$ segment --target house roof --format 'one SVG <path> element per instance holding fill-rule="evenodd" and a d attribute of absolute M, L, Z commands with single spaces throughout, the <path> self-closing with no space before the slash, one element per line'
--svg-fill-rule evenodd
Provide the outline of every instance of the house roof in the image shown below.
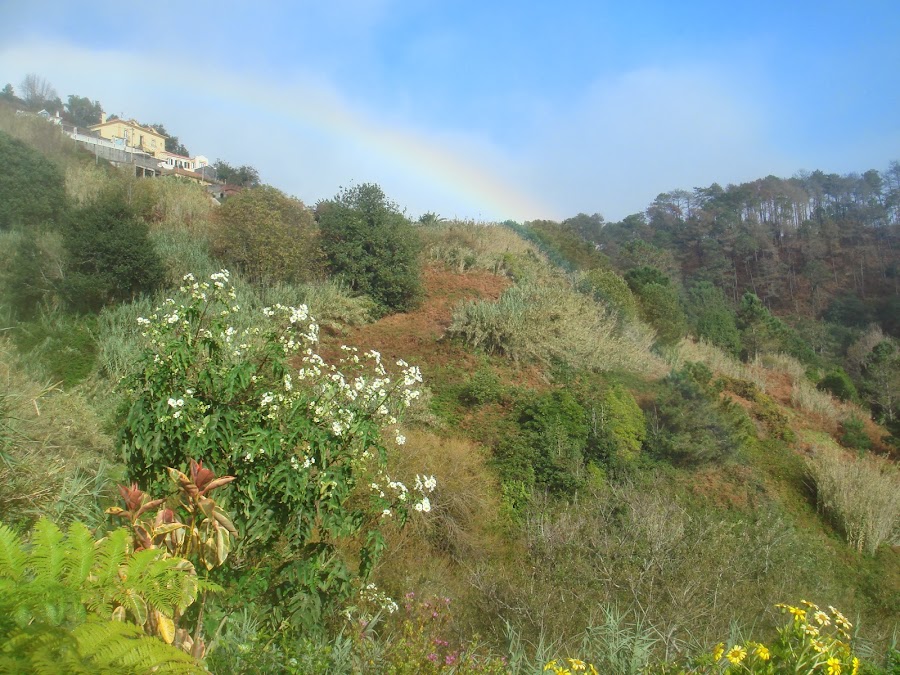
<path fill-rule="evenodd" d="M 92 129 L 96 129 L 113 124 L 121 123 L 141 130 L 164 139 L 168 137 L 152 128 L 140 124 L 133 120 L 124 120 L 120 118 L 108 120 L 99 124 L 93 125 L 88 128 Z"/>

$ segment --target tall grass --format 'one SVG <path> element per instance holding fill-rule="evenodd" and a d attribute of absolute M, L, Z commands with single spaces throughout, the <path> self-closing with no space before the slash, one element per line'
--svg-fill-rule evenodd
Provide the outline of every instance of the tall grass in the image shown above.
<path fill-rule="evenodd" d="M 620 370 L 641 373 L 659 373 L 663 367 L 663 362 L 649 351 L 655 339 L 652 331 L 637 322 L 623 323 L 602 305 L 575 291 L 565 279 L 558 277 L 536 282 L 524 282 L 507 289 L 497 301 L 475 301 L 464 303 L 455 309 L 448 333 L 461 339 L 469 346 L 493 354 L 501 354 L 516 360 L 530 360 L 543 363 L 562 362 L 577 368 L 586 368 L 598 371 Z"/>
<path fill-rule="evenodd" d="M 450 221 L 421 227 L 420 231 L 426 253 L 432 261 L 439 262 L 460 273 L 472 269 L 487 270 L 498 274 L 507 271 L 511 256 L 519 256 L 538 253 L 536 247 L 508 228 L 498 224 L 479 223 L 472 221 Z"/>
<path fill-rule="evenodd" d="M 102 429 L 102 424 L 82 393 L 76 390 L 62 390 L 54 384 L 40 381 L 31 376 L 8 339 L 0 338 L 0 465 L 0 521 L 24 525 L 45 514 L 59 521 L 81 516 L 89 523 L 96 523 L 103 518 L 99 500 L 110 495 L 109 475 L 112 470 L 112 440 Z"/>
<path fill-rule="evenodd" d="M 741 362 L 718 347 L 703 340 L 695 340 L 684 338 L 670 354 L 670 363 L 673 369 L 680 369 L 686 362 L 697 362 L 704 363 L 712 372 L 722 374 L 734 379 L 752 382 L 762 389 L 766 388 L 766 381 L 763 371 L 758 367 L 748 365 Z"/>
<path fill-rule="evenodd" d="M 900 543 L 900 468 L 888 460 L 872 455 L 851 458 L 838 448 L 823 445 L 814 449 L 813 453 L 807 460 L 808 475 L 814 484 L 819 508 L 845 536 L 849 544 L 857 550 L 873 553 L 883 544 L 895 545 Z"/>

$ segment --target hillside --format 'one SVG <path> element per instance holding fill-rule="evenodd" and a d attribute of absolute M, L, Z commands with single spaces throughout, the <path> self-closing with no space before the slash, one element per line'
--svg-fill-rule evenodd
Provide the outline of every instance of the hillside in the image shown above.
<path fill-rule="evenodd" d="M 0 611 L 1 656 L 23 672 L 49 654 L 94 668 L 170 666 L 179 672 L 542 672 L 577 658 L 605 673 L 723 672 L 730 665 L 787 668 L 801 648 L 824 669 L 828 659 L 872 673 L 894 672 L 900 602 L 899 337 L 896 329 L 899 216 L 894 171 L 845 177 L 810 176 L 662 195 L 643 213 L 614 224 L 583 214 L 560 223 L 411 222 L 377 185 L 361 184 L 311 207 L 266 185 L 242 191 L 216 206 L 199 186 L 172 177 L 139 179 L 99 162 L 42 122 L 0 114 L 0 159 L 11 169 L 0 185 L 0 343 L 0 547 Z M 797 622 L 776 605 L 838 607 Z M 145 639 L 130 666 L 113 647 Z M 63 636 L 56 652 L 39 636 Z"/>

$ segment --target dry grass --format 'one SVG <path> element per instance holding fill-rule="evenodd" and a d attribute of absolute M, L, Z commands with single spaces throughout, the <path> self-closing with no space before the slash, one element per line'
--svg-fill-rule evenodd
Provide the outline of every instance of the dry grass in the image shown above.
<path fill-rule="evenodd" d="M 586 368 L 598 371 L 624 371 L 647 374 L 661 374 L 666 366 L 650 350 L 655 338 L 653 332 L 642 324 L 635 322 L 621 323 L 615 314 L 585 295 L 577 293 L 563 277 L 549 277 L 537 282 L 520 283 L 506 290 L 497 302 L 477 301 L 465 303 L 456 308 L 448 334 L 458 337 L 471 347 L 493 354 L 501 354 L 516 360 L 528 360 L 542 363 L 563 362 L 577 368 Z"/>
<path fill-rule="evenodd" d="M 471 221 L 450 221 L 435 225 L 423 226 L 420 230 L 425 250 L 430 260 L 441 263 L 459 273 L 472 269 L 482 269 L 497 273 L 505 272 L 507 256 L 531 254 L 538 255 L 537 249 L 530 243 L 508 228 L 498 224 L 484 224 Z"/>
<path fill-rule="evenodd" d="M 777 354 L 760 354 L 756 356 L 754 366 L 784 373 L 788 375 L 794 383 L 805 380 L 806 378 L 806 368 L 800 361 L 793 357 L 786 354 L 779 353 Z"/>
<path fill-rule="evenodd" d="M 807 471 L 815 487 L 819 509 L 826 514 L 856 550 L 874 553 L 881 544 L 900 544 L 900 470 L 894 462 L 872 455 L 852 458 L 835 446 L 822 445 L 815 448 L 812 455 L 807 459 Z"/>
<path fill-rule="evenodd" d="M 804 411 L 818 415 L 835 423 L 843 422 L 851 416 L 854 407 L 840 402 L 828 393 L 818 390 L 812 383 L 805 379 L 798 379 L 793 382 L 791 393 L 791 403 L 796 407 Z"/>
<path fill-rule="evenodd" d="M 93 201 L 109 184 L 110 178 L 107 169 L 93 164 L 81 164 L 70 166 L 66 169 L 65 176 L 66 193 L 74 203 L 80 206 Z"/>
<path fill-rule="evenodd" d="M 210 215 L 215 207 L 204 186 L 170 177 L 150 181 L 155 193 L 154 228 L 166 230 L 187 230 L 193 232 L 208 233 Z"/>
<path fill-rule="evenodd" d="M 699 362 L 704 364 L 712 371 L 734 379 L 752 382 L 764 391 L 766 384 L 766 379 L 761 368 L 744 364 L 714 345 L 702 340 L 696 341 L 685 337 L 676 347 L 670 360 L 671 366 L 676 369 L 681 367 L 688 362 Z"/>

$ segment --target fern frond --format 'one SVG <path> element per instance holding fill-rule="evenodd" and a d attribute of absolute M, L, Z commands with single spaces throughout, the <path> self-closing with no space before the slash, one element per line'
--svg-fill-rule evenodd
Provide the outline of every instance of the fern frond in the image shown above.
<path fill-rule="evenodd" d="M 0 524 L 0 577 L 8 578 L 17 581 L 21 579 L 24 573 L 27 557 L 23 549 L 21 540 L 12 529 L 5 525 Z"/>
<path fill-rule="evenodd" d="M 65 549 L 62 545 L 65 536 L 56 525 L 43 517 L 34 526 L 30 540 L 31 547 L 30 554 L 30 566 L 33 570 L 36 578 L 46 582 L 53 581 L 59 581 L 64 570 L 65 556 Z"/>
<path fill-rule="evenodd" d="M 80 587 L 85 583 L 89 576 L 94 563 L 95 555 L 93 535 L 85 525 L 79 522 L 75 522 L 70 526 L 67 536 L 67 545 L 65 550 L 66 560 L 66 567 L 65 584 L 71 587 Z"/>
<path fill-rule="evenodd" d="M 207 673 L 188 654 L 157 639 L 148 636 L 138 627 L 131 624 L 110 621 L 112 622 L 88 622 L 75 629 L 74 634 L 77 641 L 80 654 L 90 659 L 93 666 L 99 671 L 111 671 L 133 673 L 178 673 L 188 674 Z"/>

